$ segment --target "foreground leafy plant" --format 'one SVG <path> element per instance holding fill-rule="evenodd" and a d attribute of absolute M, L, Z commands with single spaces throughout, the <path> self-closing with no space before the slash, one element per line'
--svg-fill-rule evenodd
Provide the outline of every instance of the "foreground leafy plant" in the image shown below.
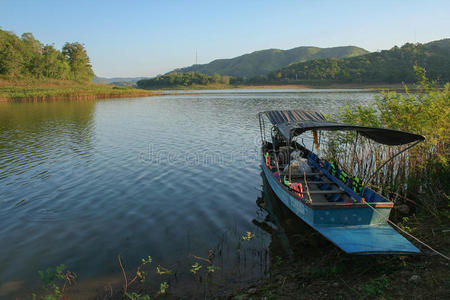
<path fill-rule="evenodd" d="M 157 274 L 162 275 L 169 275 L 173 272 L 172 271 L 159 265 L 158 265 L 156 269 L 157 273 Z"/>
<path fill-rule="evenodd" d="M 194 275 L 198 273 L 202 267 L 203 266 L 199 265 L 196 261 L 196 263 L 194 263 L 191 267 L 190 273 L 191 271 Z"/>
<path fill-rule="evenodd" d="M 126 296 L 131 300 L 149 300 L 152 298 L 148 295 L 142 295 L 135 292 L 131 293 L 130 295 L 130 293 L 126 293 Z"/>
<path fill-rule="evenodd" d="M 256 235 L 250 232 L 246 232 L 246 234 L 242 236 L 242 240 L 247 241 L 248 241 L 254 238 L 255 236 Z"/>
<path fill-rule="evenodd" d="M 160 285 L 159 295 L 160 294 L 165 294 L 167 289 L 169 288 L 169 284 L 166 282 L 162 282 Z"/>
<path fill-rule="evenodd" d="M 146 279 L 147 274 L 143 269 L 145 265 L 152 263 L 152 259 L 151 256 L 148 256 L 147 259 L 143 258 L 140 265 L 138 266 L 134 277 L 130 280 L 128 278 L 125 271 L 121 260 L 120 255 L 118 255 L 119 264 L 121 268 L 124 280 L 124 288 L 123 286 L 124 291 L 123 295 L 128 297 L 127 291 L 129 286 L 131 286 L 135 281 L 139 279 L 141 283 L 144 283 Z"/>
<path fill-rule="evenodd" d="M 365 297 L 369 297 L 382 296 L 384 293 L 384 291 L 392 288 L 388 278 L 387 277 L 383 277 L 379 279 L 375 279 L 368 282 L 360 285 L 358 289 L 363 293 Z"/>
<path fill-rule="evenodd" d="M 38 271 L 39 275 L 43 283 L 45 294 L 40 298 L 43 300 L 55 300 L 60 299 L 64 297 L 64 293 L 67 287 L 71 286 L 76 279 L 76 274 L 66 269 L 66 265 L 62 264 L 54 268 L 48 268 L 44 271 Z M 33 294 L 33 299 L 36 299 L 36 294 Z"/>

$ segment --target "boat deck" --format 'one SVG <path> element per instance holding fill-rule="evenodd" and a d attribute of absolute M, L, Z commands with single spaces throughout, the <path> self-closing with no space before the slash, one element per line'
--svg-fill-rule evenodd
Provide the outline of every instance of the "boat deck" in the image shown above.
<path fill-rule="evenodd" d="M 313 205 L 324 205 L 337 204 L 335 205 L 354 203 L 353 199 L 335 183 L 332 181 L 324 174 L 312 166 L 311 166 L 311 172 L 300 174 L 291 174 L 291 183 L 301 183 L 303 186 L 303 198 Z M 272 173 L 276 173 L 278 169 L 283 170 L 286 168 L 287 164 L 281 164 L 277 167 L 275 162 L 276 160 L 272 153 L 271 162 L 273 162 L 272 169 Z M 329 199 L 333 194 L 339 194 L 340 198 L 340 201 L 336 202 Z M 279 174 L 280 178 L 289 176 L 288 172 L 284 172 L 280 171 Z"/>

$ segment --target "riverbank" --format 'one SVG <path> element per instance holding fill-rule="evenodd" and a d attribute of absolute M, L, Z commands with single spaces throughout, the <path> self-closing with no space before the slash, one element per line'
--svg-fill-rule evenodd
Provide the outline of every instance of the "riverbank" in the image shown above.
<path fill-rule="evenodd" d="M 136 299 L 145 299 L 150 295 L 157 299 L 199 298 L 243 300 L 258 299 L 391 299 L 444 299 L 450 292 L 450 263 L 438 255 L 417 243 L 422 252 L 417 255 L 351 255 L 343 252 L 302 221 L 278 200 L 270 188 L 266 198 L 262 198 L 258 205 L 264 210 L 267 206 L 272 208 L 266 221 L 256 224 L 272 235 L 272 241 L 270 247 L 270 270 L 264 280 L 254 283 L 243 284 L 244 288 L 236 289 L 236 282 L 221 284 L 215 280 L 214 276 L 220 277 L 221 269 L 217 270 L 211 278 L 206 272 L 198 278 L 196 273 L 183 284 L 170 276 L 161 277 L 156 274 L 152 275 L 153 280 L 168 280 L 170 288 L 162 295 L 159 291 L 158 282 L 152 284 L 136 285 L 129 288 L 129 294 L 136 293 Z M 402 209 L 394 208 L 391 219 L 423 241 L 439 249 L 448 252 L 450 243 L 447 218 L 417 214 L 405 216 Z M 91 299 L 125 300 L 123 293 L 123 282 L 115 281 L 114 285 L 106 288 Z M 205 269 L 210 258 L 195 257 L 199 267 L 197 271 Z M 274 228 L 272 223 L 278 217 L 278 227 Z M 180 269 L 171 271 L 179 274 Z M 191 255 L 185 258 L 191 260 Z"/>
<path fill-rule="evenodd" d="M 10 79 L 0 78 L 0 102 L 17 101 L 35 101 L 58 100 L 88 100 L 112 98 L 141 97 L 151 96 L 161 94 L 160 92 L 132 88 L 130 87 L 121 87 L 99 84 L 65 80 L 58 80 L 46 79 L 42 80 L 32 79 L 27 80 L 23 79 Z"/>
<path fill-rule="evenodd" d="M 302 221 L 278 200 L 270 188 L 258 204 L 264 211 L 266 207 L 271 207 L 268 217 L 256 224 L 272 235 L 272 241 L 269 247 L 270 255 L 270 270 L 263 280 L 251 283 L 234 281 L 221 282 L 222 269 L 215 266 L 215 253 L 222 255 L 212 249 L 209 256 L 199 257 L 191 254 L 185 256 L 191 266 L 190 275 L 183 275 L 183 269 L 165 269 L 155 262 L 144 262 L 139 266 L 132 266 L 123 268 L 123 278 L 117 276 L 94 281 L 76 283 L 72 288 L 69 283 L 64 294 L 65 299 L 103 299 L 114 300 L 137 299 L 156 299 L 178 299 L 182 298 L 195 299 L 228 299 L 239 300 L 262 299 L 395 299 L 445 299 L 450 292 L 450 263 L 438 255 L 416 243 L 423 253 L 416 255 L 351 255 L 343 252 Z M 396 208 L 392 214 L 391 219 L 423 241 L 447 252 L 450 246 L 447 218 L 425 215 L 411 215 L 406 219 L 401 210 Z M 249 250 L 253 241 L 249 238 L 237 252 Z M 278 227 L 273 227 L 273 221 L 278 217 Z M 61 276 L 62 282 L 67 281 L 66 276 L 69 272 Z M 127 286 L 128 297 L 124 296 L 124 286 Z M 128 285 L 124 284 L 126 276 Z"/>
<path fill-rule="evenodd" d="M 279 207 L 283 212 L 283 234 L 287 237 L 289 246 L 294 252 L 289 254 L 285 252 L 272 253 L 270 276 L 262 282 L 253 286 L 249 286 L 237 293 L 233 294 L 233 299 L 385 299 L 444 299 L 450 292 L 450 262 L 421 246 L 422 254 L 405 256 L 393 255 L 353 255 L 345 254 L 298 219 L 280 203 Z M 396 220 L 401 227 L 407 228 L 423 241 L 447 252 L 450 247 L 448 225 L 443 218 L 413 215 L 408 218 L 402 218 L 398 210 L 394 210 L 392 219 Z"/>

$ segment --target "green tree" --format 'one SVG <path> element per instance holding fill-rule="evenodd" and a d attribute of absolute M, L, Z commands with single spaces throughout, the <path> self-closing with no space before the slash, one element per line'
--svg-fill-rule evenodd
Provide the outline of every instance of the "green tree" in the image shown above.
<path fill-rule="evenodd" d="M 83 45 L 79 43 L 75 42 L 76 43 L 66 43 L 63 48 L 62 53 L 67 61 L 70 67 L 71 72 L 73 76 L 73 79 L 83 81 L 89 81 L 93 78 L 94 74 L 91 67 L 89 58 L 85 49 Z"/>
<path fill-rule="evenodd" d="M 0 74 L 5 75 L 11 78 L 20 77 L 67 79 L 74 79 L 82 81 L 90 81 L 94 75 L 86 51 L 82 45 L 78 43 L 66 43 L 62 52 L 49 45 L 44 45 L 30 33 L 26 33 L 22 34 L 21 38 L 11 32 L 0 30 Z"/>
<path fill-rule="evenodd" d="M 45 77 L 59 79 L 70 79 L 70 67 L 68 63 L 65 59 L 62 53 L 54 48 L 54 47 L 50 45 L 43 46 L 42 55 L 42 65 L 43 69 L 42 74 Z"/>
<path fill-rule="evenodd" d="M 0 74 L 11 76 L 20 76 L 24 60 L 21 51 L 21 41 L 17 36 L 10 32 L 0 30 Z"/>
<path fill-rule="evenodd" d="M 24 33 L 21 37 L 21 52 L 23 59 L 23 64 L 21 72 L 22 74 L 27 75 L 29 74 L 35 77 L 41 77 L 43 69 L 41 64 L 42 54 L 42 46 L 41 42 L 35 39 L 32 33 Z"/>

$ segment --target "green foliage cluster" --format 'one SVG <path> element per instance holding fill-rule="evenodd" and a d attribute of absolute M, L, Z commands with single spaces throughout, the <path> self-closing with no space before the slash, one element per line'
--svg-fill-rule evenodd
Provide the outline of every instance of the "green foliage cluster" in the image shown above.
<path fill-rule="evenodd" d="M 61 264 L 53 268 L 48 268 L 44 271 L 40 271 L 38 272 L 43 283 L 44 293 L 41 298 L 43 300 L 57 300 L 65 298 L 65 289 L 72 284 L 76 277 L 75 274 L 67 270 L 65 265 Z M 37 299 L 36 298 L 36 294 L 33 294 L 33 300 Z"/>
<path fill-rule="evenodd" d="M 149 89 L 161 88 L 180 87 L 188 87 L 194 85 L 206 85 L 215 83 L 230 84 L 230 76 L 222 76 L 218 74 L 211 75 L 213 76 L 192 72 L 194 73 L 171 73 L 167 75 L 161 75 L 154 78 L 140 80 L 136 83 L 138 88 Z"/>
<path fill-rule="evenodd" d="M 390 83 L 411 82 L 415 82 L 415 75 L 412 66 L 417 65 L 426 68 L 428 77 L 434 80 L 439 80 L 443 82 L 450 82 L 450 38 L 425 44 L 414 44 L 408 43 L 399 48 L 396 46 L 389 50 L 382 51 L 354 57 L 338 59 L 334 58 L 319 59 L 293 64 L 278 71 L 272 72 L 267 76 L 267 80 L 279 82 L 293 80 L 322 80 L 358 83 L 379 82 Z"/>
<path fill-rule="evenodd" d="M 151 296 L 147 294 L 142 294 L 135 292 L 128 292 L 128 288 L 132 285 L 138 280 L 141 283 L 140 292 L 142 292 L 145 290 L 144 285 L 147 281 L 149 274 L 148 267 L 153 261 L 150 255 L 146 258 L 142 258 L 141 263 L 137 268 L 136 272 L 133 278 L 129 279 L 123 267 L 122 262 L 119 255 L 118 257 L 120 266 L 122 270 L 124 279 L 123 296 L 131 300 L 150 300 Z M 156 295 L 162 295 L 166 294 L 170 286 L 169 286 L 168 282 L 165 281 L 160 283 L 159 289 Z M 156 269 L 156 273 L 161 276 L 166 275 L 171 275 L 172 271 L 159 265 L 158 265 Z"/>
<path fill-rule="evenodd" d="M 412 132 L 425 136 L 426 140 L 402 155 L 394 163 L 386 165 L 382 173 L 376 175 L 375 184 L 394 192 L 401 190 L 406 195 L 417 200 L 431 213 L 439 215 L 442 210 L 449 207 L 450 181 L 450 83 L 446 83 L 443 88 L 439 88 L 425 76 L 423 68 L 414 67 L 418 81 L 418 90 L 411 94 L 406 87 L 403 93 L 389 92 L 383 92 L 371 105 L 365 106 L 359 105 L 353 108 L 346 107 L 336 118 L 343 122 L 355 125 L 381 127 Z M 341 143 L 330 142 L 327 155 L 340 162 L 353 155 L 354 144 L 347 148 Z M 396 154 L 391 148 L 385 149 L 378 145 L 374 150 L 377 156 L 376 163 L 373 167 L 378 167 L 382 162 L 380 154 L 386 151 L 386 158 Z M 351 137 L 348 141 L 356 143 Z M 427 195 L 422 197 L 416 195 Z"/>
<path fill-rule="evenodd" d="M 31 77 L 40 79 L 43 78 L 64 79 L 82 81 L 90 81 L 94 76 L 87 53 L 82 44 L 78 43 L 66 43 L 61 51 L 56 49 L 53 45 L 43 45 L 40 41 L 35 39 L 31 33 L 24 33 L 20 38 L 12 32 L 0 30 L 0 75 L 5 75 L 11 78 L 22 78 Z"/>
<path fill-rule="evenodd" d="M 378 279 L 374 279 L 360 285 L 359 284 L 358 290 L 362 292 L 362 298 L 364 299 L 369 298 L 373 298 L 379 296 L 383 296 L 385 291 L 393 288 L 390 281 L 387 277 L 384 276 Z"/>
<path fill-rule="evenodd" d="M 211 75 L 216 74 L 227 75 L 237 77 L 245 77 L 249 78 L 261 75 L 266 75 L 271 72 L 287 66 L 293 63 L 307 61 L 314 59 L 351 57 L 368 53 L 365 49 L 352 46 L 346 46 L 344 47 L 321 48 L 315 47 L 299 47 L 287 50 L 273 49 L 262 50 L 229 59 L 218 59 L 206 64 L 198 64 L 188 67 L 175 70 L 175 72 L 186 73 L 196 72 Z"/>

